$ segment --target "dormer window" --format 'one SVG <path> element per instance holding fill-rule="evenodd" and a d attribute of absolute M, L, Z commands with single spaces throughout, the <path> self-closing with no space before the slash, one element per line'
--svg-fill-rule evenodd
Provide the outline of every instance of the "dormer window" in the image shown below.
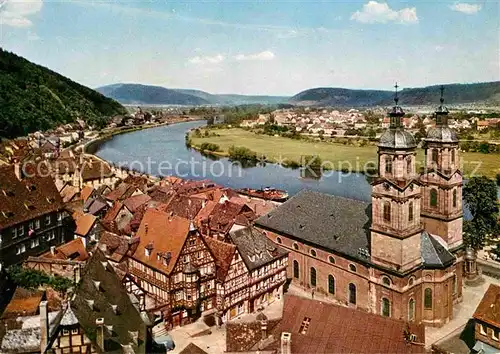
<path fill-rule="evenodd" d="M 5 196 L 10 197 L 14 197 L 15 195 L 13 191 L 11 190 L 4 190 L 6 189 L 2 190 Z"/>
<path fill-rule="evenodd" d="M 11 211 L 2 211 L 2 214 L 4 218 L 10 218 L 14 216 L 14 213 Z"/>
<path fill-rule="evenodd" d="M 33 184 L 31 184 L 27 186 L 27 189 L 30 191 L 34 191 L 36 190 L 36 186 Z"/>

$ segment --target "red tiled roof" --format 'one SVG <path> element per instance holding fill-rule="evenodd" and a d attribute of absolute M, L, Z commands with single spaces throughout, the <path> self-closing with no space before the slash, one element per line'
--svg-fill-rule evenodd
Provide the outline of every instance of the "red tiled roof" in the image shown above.
<path fill-rule="evenodd" d="M 54 254 L 50 251 L 45 253 L 40 256 L 42 258 L 56 259 L 78 261 L 86 261 L 89 257 L 84 244 L 81 238 L 77 238 L 56 248 Z"/>
<path fill-rule="evenodd" d="M 91 195 L 94 190 L 94 188 L 90 186 L 84 186 L 80 192 L 81 199 L 85 202 Z"/>
<path fill-rule="evenodd" d="M 3 313 L 1 318 L 3 319 L 14 318 L 20 316 L 29 316 L 34 315 L 38 313 L 39 305 L 44 295 L 44 291 L 28 290 L 24 288 L 18 287 L 15 291 L 13 296 L 11 300 L 8 304 Z"/>
<path fill-rule="evenodd" d="M 135 213 L 139 207 L 151 200 L 151 197 L 145 194 L 138 194 L 140 195 L 133 196 L 128 198 L 123 201 L 123 204 L 133 213 Z"/>
<path fill-rule="evenodd" d="M 218 203 L 213 201 L 210 201 L 206 202 L 205 207 L 201 209 L 195 218 L 195 223 L 199 226 L 200 226 L 202 221 L 207 220 L 214 209 L 215 207 Z"/>
<path fill-rule="evenodd" d="M 74 212 L 72 216 L 75 222 L 76 226 L 75 234 L 76 234 L 83 237 L 87 236 L 94 226 L 97 219 L 97 217 L 91 214 L 78 212 Z"/>
<path fill-rule="evenodd" d="M 61 196 L 64 203 L 71 202 L 78 193 L 78 188 L 75 187 L 70 185 L 65 185 L 67 186 L 64 186 L 60 193 Z"/>
<path fill-rule="evenodd" d="M 205 237 L 204 239 L 207 245 L 211 251 L 214 257 L 217 268 L 217 277 L 220 281 L 224 281 L 226 277 L 230 267 L 233 258 L 236 251 L 236 246 L 228 243 L 216 240 L 210 237 Z"/>
<path fill-rule="evenodd" d="M 123 205 L 120 201 L 116 201 L 113 205 L 106 213 L 103 219 L 104 222 L 111 222 L 115 220 L 119 213 Z"/>
<path fill-rule="evenodd" d="M 283 316 L 280 326 L 280 332 L 291 332 L 292 353 L 322 353 L 326 352 L 341 353 L 425 353 L 425 346 L 417 343 L 425 343 L 425 330 L 423 325 L 406 322 L 341 306 L 289 295 L 285 295 L 285 301 L 283 311 Z M 416 343 L 407 342 L 404 335 L 405 331 L 417 335 Z M 302 325 L 305 318 L 310 318 L 307 332 L 302 331 Z"/>
<path fill-rule="evenodd" d="M 129 249 L 133 249 L 134 244 L 137 245 L 137 242 L 132 242 L 132 239 L 109 232 L 105 231 L 101 233 L 98 246 L 103 252 L 107 257 L 116 262 L 121 262 L 126 254 L 128 253 Z"/>
<path fill-rule="evenodd" d="M 188 196 L 177 196 L 172 198 L 167 205 L 166 209 L 164 211 L 173 215 L 179 216 L 183 218 L 189 219 L 193 219 L 199 212 L 202 208 L 203 202 L 199 199 L 192 198 Z"/>
<path fill-rule="evenodd" d="M 134 192 L 138 190 L 136 186 L 121 182 L 116 188 L 105 195 L 105 198 L 110 201 L 123 200 L 131 196 Z"/>
<path fill-rule="evenodd" d="M 108 164 L 102 161 L 98 160 L 89 161 L 85 162 L 81 168 L 81 176 L 83 181 L 94 180 L 103 178 L 112 177 L 114 174 Z"/>
<path fill-rule="evenodd" d="M 41 177 L 37 176 L 31 177 L 25 177 L 20 180 L 15 175 L 13 166 L 2 166 L 0 169 L 0 230 L 41 216 L 62 209 L 63 207 L 62 199 L 51 177 Z"/>
<path fill-rule="evenodd" d="M 500 286 L 494 284 L 490 284 L 481 301 L 476 309 L 474 313 L 473 318 L 487 323 L 500 329 Z"/>
<path fill-rule="evenodd" d="M 248 224 L 248 222 L 255 219 L 255 215 L 251 209 L 246 205 L 241 205 L 227 201 L 221 204 L 219 202 L 214 208 L 212 212 L 209 217 L 209 226 L 211 230 L 216 230 L 222 232 L 228 232 L 237 220 L 239 224 Z M 245 223 L 244 221 L 248 221 Z"/>
<path fill-rule="evenodd" d="M 229 201 L 238 204 L 243 205 L 245 204 L 251 208 L 258 218 L 259 217 L 267 214 L 271 211 L 276 208 L 276 204 L 268 201 L 262 200 L 257 200 L 245 197 L 231 197 Z"/>
<path fill-rule="evenodd" d="M 189 232 L 189 220 L 176 216 L 170 216 L 166 213 L 152 209 L 147 209 L 136 235 L 140 241 L 138 247 L 131 257 L 156 269 L 168 274 L 173 270 Z M 170 262 L 166 265 L 156 257 L 158 253 L 165 254 L 170 251 L 171 257 Z M 150 257 L 146 256 L 145 249 L 152 245 L 152 249 Z"/>

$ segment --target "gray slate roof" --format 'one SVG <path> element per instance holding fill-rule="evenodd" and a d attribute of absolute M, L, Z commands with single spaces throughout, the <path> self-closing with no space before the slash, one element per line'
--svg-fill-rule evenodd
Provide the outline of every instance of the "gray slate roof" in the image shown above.
<path fill-rule="evenodd" d="M 247 227 L 231 232 L 229 236 L 231 240 L 237 248 L 243 260 L 250 271 L 260 267 L 282 257 L 286 256 L 288 252 L 277 245 L 269 239 L 260 231 L 253 227 Z"/>
<path fill-rule="evenodd" d="M 449 265 L 455 261 L 455 257 L 433 236 L 424 231 L 421 235 L 421 254 L 423 259 L 424 267 L 433 268 L 443 268 Z"/>
<path fill-rule="evenodd" d="M 380 147 L 392 148 L 399 149 L 403 149 L 416 148 L 417 143 L 413 135 L 409 132 L 401 128 L 395 129 L 389 129 L 384 132 L 380 138 L 378 145 Z"/>
<path fill-rule="evenodd" d="M 255 224 L 264 228 L 276 231 L 324 248 L 365 261 L 370 261 L 357 251 L 361 248 L 369 251 L 369 238 L 371 222 L 371 204 L 366 202 L 334 196 L 308 190 L 303 190 L 274 210 L 256 220 Z"/>
<path fill-rule="evenodd" d="M 449 127 L 447 126 L 437 126 L 433 128 L 432 128 L 428 131 L 427 136 L 425 139 L 426 141 L 435 142 L 437 142 L 458 143 L 458 138 L 455 131 Z"/>

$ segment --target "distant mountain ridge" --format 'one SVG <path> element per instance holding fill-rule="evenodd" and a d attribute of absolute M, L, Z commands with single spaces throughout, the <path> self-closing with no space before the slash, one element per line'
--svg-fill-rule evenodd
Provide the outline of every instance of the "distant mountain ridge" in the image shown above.
<path fill-rule="evenodd" d="M 290 98 L 289 103 L 299 105 L 324 106 L 347 107 L 360 107 L 387 106 L 393 104 L 394 92 L 381 90 L 362 90 L 338 88 L 313 88 L 301 92 Z M 492 82 L 468 84 L 452 84 L 444 85 L 446 104 L 483 103 L 500 104 L 500 81 Z M 403 105 L 411 106 L 434 105 L 439 103 L 439 89 L 440 85 L 434 85 L 420 88 L 410 88 L 404 89 L 399 93 L 400 101 Z"/>
<path fill-rule="evenodd" d="M 39 130 L 47 130 L 61 124 L 74 122 L 76 118 L 82 118 L 90 124 L 106 124 L 106 117 L 127 113 L 126 109 L 117 102 L 89 88 L 79 84 L 49 69 L 31 62 L 24 58 L 0 48 L 0 137 L 6 137 L 10 138 L 24 135 Z"/>
<path fill-rule="evenodd" d="M 123 104 L 139 104 L 170 105 L 229 105 L 252 104 L 271 104 L 286 103 L 289 98 L 284 96 L 246 95 L 224 94 L 212 94 L 204 91 L 192 89 L 174 89 L 151 85 L 120 83 L 105 86 L 97 88 L 96 90 L 106 96 L 114 99 Z"/>

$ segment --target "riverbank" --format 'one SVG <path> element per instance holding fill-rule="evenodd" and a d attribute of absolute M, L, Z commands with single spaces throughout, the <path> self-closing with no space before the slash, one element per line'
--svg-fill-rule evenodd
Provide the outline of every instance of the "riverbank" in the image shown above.
<path fill-rule="evenodd" d="M 181 118 L 181 119 L 169 121 L 157 124 L 145 124 L 137 126 L 129 127 L 123 127 L 106 130 L 100 133 L 98 137 L 91 140 L 83 145 L 83 152 L 86 154 L 94 155 L 99 149 L 102 144 L 116 136 L 137 131 L 161 127 L 185 122 L 196 121 L 203 120 L 196 118 Z"/>
<path fill-rule="evenodd" d="M 318 155 L 324 162 L 329 161 L 325 165 L 329 170 L 363 172 L 377 165 L 377 149 L 373 146 L 355 146 L 323 141 L 316 141 L 298 140 L 282 137 L 257 134 L 250 131 L 237 128 L 211 130 L 211 136 L 195 136 L 192 132 L 190 135 L 191 147 L 198 150 L 203 143 L 217 144 L 221 151 L 212 152 L 206 151 L 204 152 L 223 157 L 227 157 L 230 146 L 240 146 L 245 147 L 260 155 L 264 155 L 266 161 L 280 163 L 292 161 L 299 162 L 304 155 Z M 484 175 L 493 179 L 500 170 L 500 154 L 487 154 L 467 152 L 461 153 L 462 161 L 462 170 L 465 176 Z M 424 166 L 424 149 L 417 149 L 417 169 Z"/>

